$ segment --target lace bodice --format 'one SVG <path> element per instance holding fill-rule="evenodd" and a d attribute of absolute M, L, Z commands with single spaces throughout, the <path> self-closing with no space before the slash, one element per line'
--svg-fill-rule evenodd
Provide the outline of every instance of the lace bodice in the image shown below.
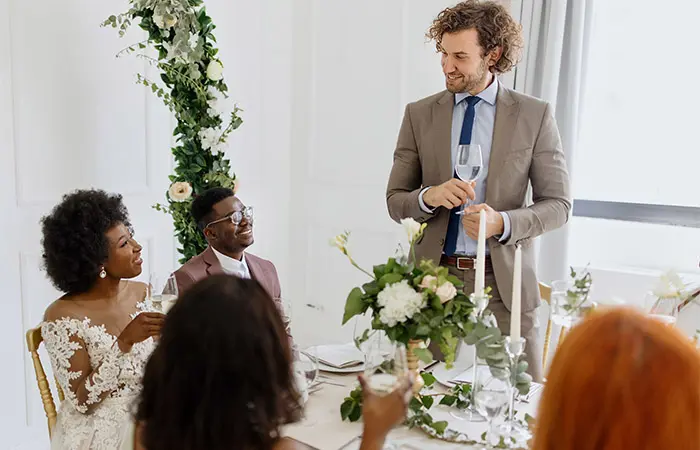
<path fill-rule="evenodd" d="M 62 444 L 51 448 L 70 449 L 113 449 L 118 447 L 122 424 L 128 419 L 129 408 L 139 393 L 145 365 L 155 345 L 152 338 L 135 344 L 128 353 L 122 352 L 117 343 L 117 337 L 109 333 L 103 325 L 93 324 L 90 318 L 64 317 L 58 320 L 41 323 L 42 334 L 55 376 L 65 395 L 65 400 L 59 412 L 57 427 L 63 428 L 61 435 Z M 136 314 L 153 309 L 144 303 L 140 303 Z"/>

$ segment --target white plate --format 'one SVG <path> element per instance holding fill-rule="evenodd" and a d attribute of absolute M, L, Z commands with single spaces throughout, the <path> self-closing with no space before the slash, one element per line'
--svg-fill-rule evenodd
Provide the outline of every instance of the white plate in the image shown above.
<path fill-rule="evenodd" d="M 364 364 L 362 364 L 355 366 L 340 369 L 334 367 L 328 366 L 320 362 L 319 363 L 319 370 L 324 372 L 335 373 L 358 373 L 364 371 Z"/>
<path fill-rule="evenodd" d="M 451 388 L 456 384 L 451 381 L 467 370 L 471 365 L 466 366 L 460 365 L 455 364 L 451 369 L 447 369 L 444 362 L 441 362 L 434 366 L 431 372 L 434 377 L 435 377 L 437 382 L 446 387 Z"/>

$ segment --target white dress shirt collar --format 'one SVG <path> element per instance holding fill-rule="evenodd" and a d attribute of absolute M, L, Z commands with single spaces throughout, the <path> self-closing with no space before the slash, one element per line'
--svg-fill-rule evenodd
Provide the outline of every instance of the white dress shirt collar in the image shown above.
<path fill-rule="evenodd" d="M 214 253 L 221 265 L 223 270 L 226 274 L 238 276 L 237 277 L 251 279 L 250 271 L 246 262 L 245 255 L 243 255 L 241 261 L 235 259 L 221 253 L 212 247 Z"/>
<path fill-rule="evenodd" d="M 494 76 L 493 80 L 487 88 L 483 91 L 475 96 L 482 98 L 481 99 L 491 105 L 495 105 L 498 92 L 498 80 L 496 76 Z M 455 93 L 455 104 L 457 104 L 466 98 L 472 96 L 470 93 L 467 92 L 463 93 Z"/>

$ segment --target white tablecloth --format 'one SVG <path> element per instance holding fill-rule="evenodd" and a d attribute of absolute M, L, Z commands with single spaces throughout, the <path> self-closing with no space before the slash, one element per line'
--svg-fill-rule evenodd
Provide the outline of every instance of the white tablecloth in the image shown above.
<path fill-rule="evenodd" d="M 360 441 L 352 441 L 362 434 L 362 422 L 351 423 L 346 421 L 341 421 L 340 412 L 340 406 L 342 402 L 352 389 L 357 379 L 355 375 L 338 375 L 324 374 L 331 382 L 343 384 L 343 386 L 338 386 L 327 384 L 320 390 L 311 395 L 306 405 L 304 421 L 285 427 L 285 435 L 320 450 L 358 450 Z M 409 450 L 438 450 L 484 448 L 480 446 L 474 447 L 440 441 L 430 437 L 420 430 L 415 429 L 411 430 L 402 426 L 393 431 L 390 435 L 390 439 L 395 443 L 400 443 L 402 448 Z M 467 431 L 470 437 L 478 438 L 486 428 L 486 423 L 475 423 L 462 422 L 452 418 L 451 423 L 452 428 L 459 427 L 459 431 Z M 518 415 L 523 415 L 527 413 L 534 417 L 541 392 L 534 394 L 529 404 L 517 404 Z M 437 421 L 443 417 L 436 417 L 439 413 L 432 414 L 436 406 L 432 406 L 431 413 Z"/>

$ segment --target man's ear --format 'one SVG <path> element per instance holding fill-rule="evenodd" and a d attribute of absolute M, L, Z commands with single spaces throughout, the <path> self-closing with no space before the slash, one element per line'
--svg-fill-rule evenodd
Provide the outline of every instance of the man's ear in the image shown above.
<path fill-rule="evenodd" d="M 216 238 L 216 233 L 210 228 L 208 227 L 203 230 L 204 238 L 208 241 Z"/>
<path fill-rule="evenodd" d="M 502 47 L 497 47 L 495 48 L 489 52 L 488 57 L 488 66 L 491 67 L 495 66 L 496 64 L 500 59 L 503 53 L 503 51 Z"/>

